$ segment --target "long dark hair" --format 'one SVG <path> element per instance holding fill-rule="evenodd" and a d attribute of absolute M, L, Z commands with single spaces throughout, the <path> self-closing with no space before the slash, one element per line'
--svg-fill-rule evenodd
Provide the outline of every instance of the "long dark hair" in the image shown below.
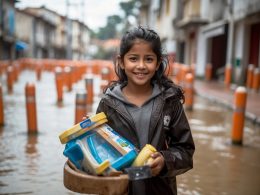
<path fill-rule="evenodd" d="M 160 88 L 164 86 L 164 87 L 168 88 L 174 86 L 178 87 L 177 88 L 180 93 L 180 98 L 184 100 L 184 97 L 182 89 L 178 86 L 173 83 L 167 76 L 166 69 L 167 71 L 167 66 L 169 65 L 168 58 L 167 54 L 165 54 L 162 48 L 161 41 L 159 36 L 154 30 L 140 26 L 126 32 L 123 36 L 121 40 L 119 54 L 121 59 L 123 59 L 126 53 L 130 50 L 134 43 L 136 39 L 141 39 L 150 43 L 151 47 L 153 51 L 156 55 L 157 57 L 157 61 L 159 61 L 160 62 L 159 67 L 155 74 L 151 80 L 152 83 L 156 82 L 159 86 Z M 117 59 L 116 58 L 114 64 L 115 68 L 115 72 L 118 78 L 118 80 L 114 81 L 111 82 L 105 90 L 105 92 L 107 88 L 113 87 L 118 84 L 126 84 L 127 82 L 127 77 L 125 73 L 124 69 L 121 68 Z"/>

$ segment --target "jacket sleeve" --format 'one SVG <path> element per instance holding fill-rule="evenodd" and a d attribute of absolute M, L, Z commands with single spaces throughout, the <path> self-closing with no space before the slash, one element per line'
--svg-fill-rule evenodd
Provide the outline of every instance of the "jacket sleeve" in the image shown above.
<path fill-rule="evenodd" d="M 195 149 L 195 147 L 190 128 L 189 124 L 182 105 L 179 101 L 173 107 L 172 120 L 170 128 L 167 134 L 168 145 L 168 149 L 161 151 L 165 159 L 165 166 L 164 170 L 162 174 L 165 176 L 175 176 L 183 173 L 193 168 L 193 156 Z"/>
<path fill-rule="evenodd" d="M 97 114 L 101 112 L 104 112 L 104 106 L 103 99 L 101 99 L 96 110 L 96 112 Z"/>

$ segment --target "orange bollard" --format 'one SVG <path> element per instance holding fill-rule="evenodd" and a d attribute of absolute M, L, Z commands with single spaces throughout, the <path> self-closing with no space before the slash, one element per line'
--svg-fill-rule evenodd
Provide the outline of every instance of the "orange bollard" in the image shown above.
<path fill-rule="evenodd" d="M 96 75 L 99 75 L 100 73 L 100 68 L 98 63 L 94 63 L 96 64 L 93 64 L 92 69 L 92 73 Z"/>
<path fill-rule="evenodd" d="M 228 87 L 230 86 L 232 75 L 231 77 L 232 73 L 232 68 L 230 64 L 227 64 L 225 70 L 225 86 Z"/>
<path fill-rule="evenodd" d="M 12 72 L 13 83 L 17 82 L 18 80 L 19 69 L 18 71 L 19 68 L 17 63 L 13 63 L 12 68 L 13 66 L 13 74 Z"/>
<path fill-rule="evenodd" d="M 41 79 L 42 68 L 41 65 L 37 64 L 36 69 L 36 75 L 37 81 L 40 81 Z"/>
<path fill-rule="evenodd" d="M 75 124 L 80 123 L 78 122 L 82 121 L 82 119 L 85 115 L 86 117 L 87 112 L 86 105 L 86 95 L 85 91 L 83 92 L 79 92 L 76 94 L 76 98 L 75 113 Z"/>
<path fill-rule="evenodd" d="M 15 64 L 16 70 L 16 81 L 15 79 L 16 83 L 19 79 L 19 78 L 21 71 L 21 67 L 19 63 L 17 63 Z"/>
<path fill-rule="evenodd" d="M 64 68 L 64 72 L 65 76 L 64 74 L 65 80 L 65 81 L 67 88 L 68 91 L 72 91 L 72 72 L 71 67 L 67 66 Z"/>
<path fill-rule="evenodd" d="M 107 67 L 102 67 L 101 72 L 101 79 L 104 80 L 110 81 L 111 80 L 110 77 L 110 69 Z"/>
<path fill-rule="evenodd" d="M 190 65 L 190 74 L 191 72 L 194 78 L 196 74 L 196 73 L 195 69 L 196 65 L 195 63 L 194 63 Z"/>
<path fill-rule="evenodd" d="M 55 70 L 55 78 L 56 84 L 57 98 L 57 102 L 59 103 L 63 101 L 63 80 L 62 69 L 60 67 L 56 67 Z"/>
<path fill-rule="evenodd" d="M 4 111 L 3 96 L 2 90 L 2 86 L 0 83 L 0 126 L 3 126 L 4 124 Z"/>
<path fill-rule="evenodd" d="M 205 77 L 206 81 L 210 81 L 212 77 L 212 65 L 213 64 L 209 63 L 206 65 L 205 72 Z"/>
<path fill-rule="evenodd" d="M 32 83 L 27 83 L 25 87 L 26 103 L 27 122 L 28 126 L 28 133 L 37 133 L 37 117 L 36 104 L 35 89 L 35 85 Z"/>
<path fill-rule="evenodd" d="M 188 110 L 192 110 L 193 109 L 194 91 L 194 78 L 192 73 L 187 73 L 185 76 L 185 103 L 186 107 Z"/>
<path fill-rule="evenodd" d="M 93 81 L 93 77 L 88 76 L 88 77 L 85 78 L 85 82 L 86 94 L 86 101 L 87 105 L 89 105 L 93 104 L 94 100 L 94 96 Z"/>
<path fill-rule="evenodd" d="M 242 145 L 243 133 L 245 116 L 246 102 L 247 96 L 247 92 L 245 87 L 240 86 L 240 87 L 237 88 L 235 92 L 234 103 L 234 108 L 232 126 L 232 142 L 233 144 Z"/>
<path fill-rule="evenodd" d="M 258 92 L 260 85 L 260 73 L 259 68 L 255 68 L 254 71 L 253 77 L 252 88 L 255 92 Z"/>
<path fill-rule="evenodd" d="M 13 68 L 12 66 L 8 66 L 7 71 L 7 85 L 8 93 L 10 93 L 10 95 L 13 91 L 14 76 L 13 73 L 14 75 Z"/>
<path fill-rule="evenodd" d="M 182 65 L 181 67 L 180 80 L 179 85 L 183 87 L 185 82 L 185 78 L 186 74 L 190 73 L 190 67 L 187 65 Z"/>
<path fill-rule="evenodd" d="M 179 84 L 181 79 L 181 65 L 177 63 L 175 63 L 174 66 L 173 75 L 173 79 L 176 84 Z"/>
<path fill-rule="evenodd" d="M 76 83 L 77 82 L 76 73 L 76 67 L 72 65 L 70 65 L 71 71 L 71 80 L 72 84 Z"/>
<path fill-rule="evenodd" d="M 247 69 L 247 75 L 246 84 L 247 88 L 250 88 L 248 89 L 252 88 L 253 79 L 254 65 L 253 64 L 249 64 L 248 68 Z"/>

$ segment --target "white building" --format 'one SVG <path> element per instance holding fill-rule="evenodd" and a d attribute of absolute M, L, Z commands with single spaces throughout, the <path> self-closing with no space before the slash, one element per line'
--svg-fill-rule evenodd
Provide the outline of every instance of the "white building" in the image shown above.
<path fill-rule="evenodd" d="M 188 64 L 195 63 L 196 65 L 196 76 L 204 76 L 206 64 L 211 62 L 213 69 L 213 79 L 223 80 L 225 67 L 230 65 L 232 66 L 233 74 L 232 82 L 237 83 L 245 83 L 246 71 L 248 64 L 254 64 L 256 68 L 259 64 L 259 55 L 260 17 L 260 6 L 259 1 L 255 0 L 195 0 L 188 0 L 183 3 L 184 11 L 184 16 L 177 26 L 185 30 L 185 54 L 184 63 Z M 200 23 L 195 24 L 195 20 L 200 20 Z M 185 24 L 185 17 L 187 21 L 191 21 Z M 197 7 L 197 13 L 194 13 L 196 9 Z"/>
<path fill-rule="evenodd" d="M 156 31 L 160 36 L 164 48 L 169 55 L 171 55 L 175 56 L 176 52 L 176 33 L 172 25 L 173 21 L 177 16 L 176 12 L 177 8 L 177 1 L 163 0 L 165 1 L 155 0 L 150 0 L 152 1 L 145 0 L 141 0 L 142 4 L 140 10 L 139 24 L 146 26 Z"/>
<path fill-rule="evenodd" d="M 249 64 L 254 64 L 255 67 L 259 67 L 260 56 L 259 52 L 260 42 L 260 5 L 259 0 L 185 0 L 181 1 L 159 0 L 142 0 L 141 3 L 139 22 L 140 24 L 149 26 L 159 32 L 165 46 L 169 52 L 173 52 L 176 56 L 175 61 L 188 65 L 195 65 L 195 72 L 197 77 L 204 77 L 206 65 L 211 62 L 213 69 L 213 79 L 222 81 L 224 78 L 224 72 L 226 67 L 231 65 L 232 69 L 232 82 L 237 83 L 241 81 L 244 83 L 246 76 L 246 70 Z"/>

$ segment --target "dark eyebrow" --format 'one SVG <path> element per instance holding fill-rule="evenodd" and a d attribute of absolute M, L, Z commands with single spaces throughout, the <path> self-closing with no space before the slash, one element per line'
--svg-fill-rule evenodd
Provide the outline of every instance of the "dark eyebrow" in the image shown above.
<path fill-rule="evenodd" d="M 132 56 L 137 56 L 139 55 L 134 53 L 131 53 L 127 54 L 127 56 L 131 55 Z"/>
<path fill-rule="evenodd" d="M 150 55 L 144 55 L 147 57 L 156 57 L 156 55 L 152 54 L 148 54 Z"/>

